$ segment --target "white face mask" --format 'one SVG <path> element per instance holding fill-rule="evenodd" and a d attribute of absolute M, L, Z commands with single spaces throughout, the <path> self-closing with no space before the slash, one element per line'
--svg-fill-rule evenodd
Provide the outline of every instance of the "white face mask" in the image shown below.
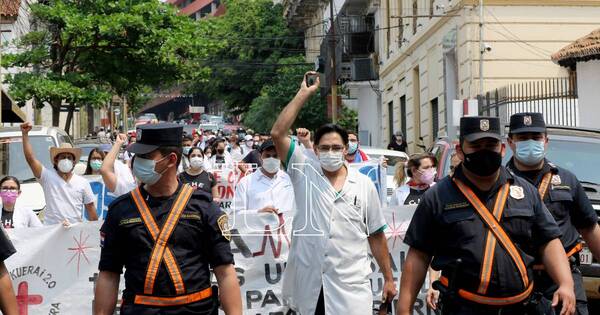
<path fill-rule="evenodd" d="M 280 168 L 280 160 L 275 158 L 267 158 L 263 160 L 262 168 L 268 173 L 273 174 L 278 172 Z"/>
<path fill-rule="evenodd" d="M 249 140 L 247 141 L 246 142 L 246 146 L 249 147 L 253 147 L 254 143 L 253 141 Z"/>
<path fill-rule="evenodd" d="M 191 158 L 190 159 L 190 166 L 194 169 L 199 169 L 203 167 L 203 165 L 204 159 L 201 157 L 193 157 Z"/>
<path fill-rule="evenodd" d="M 339 151 L 341 152 L 324 152 L 319 154 L 319 160 L 322 168 L 327 171 L 330 172 L 334 172 L 340 169 L 343 165 L 344 164 L 343 159 L 343 152 Z"/>
<path fill-rule="evenodd" d="M 63 173 L 70 173 L 73 169 L 73 161 L 72 161 L 69 159 L 63 159 L 59 161 L 57 166 L 58 166 L 59 171 Z"/>

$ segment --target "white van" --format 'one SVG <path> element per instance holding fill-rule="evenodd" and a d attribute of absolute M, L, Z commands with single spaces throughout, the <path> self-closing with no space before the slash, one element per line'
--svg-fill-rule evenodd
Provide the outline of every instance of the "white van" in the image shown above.
<path fill-rule="evenodd" d="M 19 179 L 21 183 L 22 197 L 18 201 L 22 207 L 32 209 L 37 213 L 45 209 L 46 204 L 43 192 L 40 184 L 38 183 L 26 161 L 23 153 L 21 131 L 19 127 L 9 127 L 0 129 L 0 176 L 12 175 Z M 60 129 L 55 127 L 50 127 L 34 126 L 29 133 L 30 140 L 36 157 L 46 168 L 51 169 L 53 168 L 50 158 L 50 147 L 59 146 L 63 143 L 68 143 L 72 144 L 72 140 L 67 133 Z"/>

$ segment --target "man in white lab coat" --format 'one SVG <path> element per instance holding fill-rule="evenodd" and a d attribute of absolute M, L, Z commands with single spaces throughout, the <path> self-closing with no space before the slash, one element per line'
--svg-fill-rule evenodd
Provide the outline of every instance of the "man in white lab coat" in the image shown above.
<path fill-rule="evenodd" d="M 348 167 L 344 160 L 348 150 L 348 133 L 338 125 L 328 124 L 318 129 L 315 134 L 315 149 L 318 159 L 308 158 L 298 144 L 288 137 L 288 133 L 302 107 L 317 90 L 320 82 L 317 78 L 314 85 L 308 87 L 305 79 L 300 90 L 294 98 L 283 110 L 273 126 L 271 133 L 279 155 L 292 181 L 296 198 L 297 209 L 293 224 L 292 243 L 283 282 L 283 294 L 290 307 L 303 315 L 324 314 L 364 315 L 372 313 L 372 293 L 369 279 L 371 261 L 368 255 L 370 249 L 384 275 L 383 300 L 390 302 L 397 293 L 392 274 L 385 233 L 386 223 L 381 210 L 377 191 L 369 178 Z M 307 76 L 317 74 L 307 72 Z"/>

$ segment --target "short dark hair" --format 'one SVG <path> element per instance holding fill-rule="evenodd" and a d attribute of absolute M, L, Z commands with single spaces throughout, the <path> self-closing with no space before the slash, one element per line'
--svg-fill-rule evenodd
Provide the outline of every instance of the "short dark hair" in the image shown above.
<path fill-rule="evenodd" d="M 181 161 L 183 152 L 183 148 L 179 146 L 162 146 L 157 149 L 163 156 L 166 156 L 172 153 L 175 153 L 177 157 L 177 165 L 179 165 Z"/>
<path fill-rule="evenodd" d="M 425 159 L 430 159 L 434 167 L 438 166 L 437 165 L 437 159 L 432 155 L 428 153 L 417 153 L 419 154 L 414 154 L 412 155 L 407 163 L 406 168 L 407 175 L 410 177 L 413 177 L 412 168 L 419 168 L 421 164 L 421 161 Z"/>
<path fill-rule="evenodd" d="M 19 181 L 16 177 L 12 176 L 8 175 L 10 176 L 6 176 L 0 180 L 0 186 L 4 183 L 9 180 L 11 180 L 15 182 L 19 191 L 21 186 Z"/>
<path fill-rule="evenodd" d="M 345 129 L 338 125 L 329 123 L 331 124 L 326 124 L 317 129 L 315 133 L 315 144 L 318 145 L 321 139 L 325 134 L 332 133 L 336 133 L 340 135 L 342 139 L 343 144 L 346 145 L 348 144 L 348 133 Z"/>
<path fill-rule="evenodd" d="M 187 135 L 183 136 L 182 142 L 183 141 L 192 141 L 193 143 L 193 138 L 191 136 Z"/>
<path fill-rule="evenodd" d="M 189 151 L 187 156 L 189 156 L 195 151 L 199 151 L 204 158 L 204 153 L 202 149 L 199 147 L 192 147 Z"/>

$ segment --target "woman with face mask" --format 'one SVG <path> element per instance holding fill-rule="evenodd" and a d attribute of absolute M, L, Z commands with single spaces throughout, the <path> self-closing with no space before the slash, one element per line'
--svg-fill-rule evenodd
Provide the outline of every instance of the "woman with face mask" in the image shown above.
<path fill-rule="evenodd" d="M 218 203 L 218 197 L 219 197 L 216 180 L 213 175 L 205 170 L 205 158 L 203 152 L 200 148 L 194 147 L 189 151 L 189 155 L 187 157 L 189 160 L 189 168 L 185 169 L 185 171 L 179 174 L 179 181 L 185 184 L 189 184 L 197 190 L 201 190 L 205 191 L 213 196 L 213 200 Z"/>
<path fill-rule="evenodd" d="M 90 153 L 88 157 L 88 160 L 86 170 L 84 174 L 85 175 L 100 175 L 100 170 L 102 166 L 104 158 L 105 158 L 105 153 L 97 148 L 94 148 Z"/>
<path fill-rule="evenodd" d="M 38 227 L 43 226 L 37 216 L 32 209 L 27 209 L 21 208 L 16 204 L 17 200 L 21 194 L 20 185 L 18 179 L 12 176 L 6 176 L 0 180 L 0 197 L 2 201 L 2 211 L 1 218 L 4 228 L 15 228 Z"/>
<path fill-rule="evenodd" d="M 436 173 L 437 160 L 432 156 L 428 154 L 416 154 L 411 156 L 406 166 L 406 171 L 410 179 L 407 183 L 398 187 L 392 197 L 390 203 L 391 206 L 402 205 L 418 205 L 422 195 L 434 184 Z"/>

